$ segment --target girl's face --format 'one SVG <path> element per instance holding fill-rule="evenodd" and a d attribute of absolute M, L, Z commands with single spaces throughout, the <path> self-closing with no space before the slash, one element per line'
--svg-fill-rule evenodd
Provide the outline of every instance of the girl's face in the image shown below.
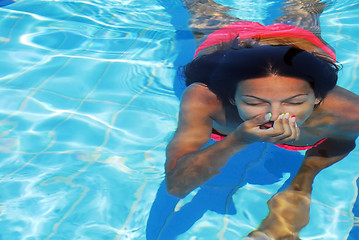
<path fill-rule="evenodd" d="M 321 101 L 315 97 L 314 92 L 309 83 L 301 79 L 290 77 L 271 75 L 270 76 L 245 80 L 240 82 L 237 87 L 235 98 L 236 106 L 237 106 L 240 117 L 245 121 L 261 114 L 271 113 L 272 115 L 270 121 L 275 121 L 279 115 L 287 113 L 296 116 L 296 122 L 298 126 L 302 125 L 309 117 L 313 111 L 314 106 Z"/>

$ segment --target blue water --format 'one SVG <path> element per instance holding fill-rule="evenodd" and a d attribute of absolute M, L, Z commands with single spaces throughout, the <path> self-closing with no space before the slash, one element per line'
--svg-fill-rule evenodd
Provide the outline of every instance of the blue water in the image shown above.
<path fill-rule="evenodd" d="M 221 174 L 182 200 L 169 196 L 164 189 L 164 176 L 165 148 L 176 127 L 182 78 L 177 72 L 177 67 L 191 60 L 194 50 L 194 40 L 187 28 L 187 15 L 179 1 L 131 0 L 88 1 L 20 0 L 0 8 L 0 157 L 0 239 L 7 240 L 28 239 L 166 239 L 239 239 L 255 228 L 267 213 L 266 201 L 289 181 L 298 169 L 303 155 L 279 149 L 269 144 L 259 143 L 236 155 L 223 170 Z M 301 233 L 302 239 L 359 239 L 359 232 L 355 215 L 359 216 L 356 181 L 359 167 L 358 146 L 347 158 L 318 174 L 314 184 L 310 222 Z M 323 38 L 335 48 L 338 59 L 344 67 L 338 84 L 358 94 L 359 36 L 358 31 L 359 1 L 334 1 L 321 17 Z M 280 13 L 277 2 L 245 0 L 231 11 L 232 15 L 267 24 Z"/>

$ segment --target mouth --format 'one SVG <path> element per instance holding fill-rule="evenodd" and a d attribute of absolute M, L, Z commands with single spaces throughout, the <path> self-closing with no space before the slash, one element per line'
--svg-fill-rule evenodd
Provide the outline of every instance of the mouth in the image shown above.
<path fill-rule="evenodd" d="M 274 121 L 270 121 L 266 123 L 259 126 L 260 129 L 268 129 L 273 127 L 274 123 Z"/>

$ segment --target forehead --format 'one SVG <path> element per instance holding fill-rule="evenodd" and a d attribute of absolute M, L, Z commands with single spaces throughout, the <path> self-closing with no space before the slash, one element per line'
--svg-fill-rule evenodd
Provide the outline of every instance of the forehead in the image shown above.
<path fill-rule="evenodd" d="M 300 94 L 315 94 L 312 88 L 308 82 L 304 80 L 296 78 L 290 77 L 276 76 L 272 75 L 267 77 L 257 78 L 250 79 L 239 82 L 237 86 L 236 92 L 236 96 L 251 95 L 259 97 L 274 97 L 278 96 L 282 98 L 289 97 Z"/>

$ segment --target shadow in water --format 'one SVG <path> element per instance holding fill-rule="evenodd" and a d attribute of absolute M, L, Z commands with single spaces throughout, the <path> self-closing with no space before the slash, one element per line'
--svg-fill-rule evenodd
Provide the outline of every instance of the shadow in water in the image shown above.
<path fill-rule="evenodd" d="M 11 4 L 15 2 L 15 0 L 0 0 L 0 7 L 6 6 Z"/>
<path fill-rule="evenodd" d="M 349 235 L 348 240 L 358 240 L 359 238 L 359 194 L 358 194 L 355 202 L 353 208 L 352 213 L 353 211 L 354 217 L 354 225 Z M 356 181 L 356 185 L 358 188 L 359 184 L 359 177 Z"/>
<path fill-rule="evenodd" d="M 180 199 L 169 195 L 166 190 L 165 183 L 162 182 L 158 191 L 154 202 L 151 209 L 147 225 L 147 240 L 167 240 L 176 239 L 176 237 L 185 232 L 208 211 L 213 211 L 220 214 L 227 214 L 231 215 L 236 214 L 236 210 L 232 198 L 237 189 L 248 183 L 259 185 L 268 185 L 277 182 L 282 178 L 284 173 L 290 173 L 290 177 L 284 184 L 281 189 L 285 188 L 296 174 L 303 159 L 303 157 L 300 153 L 287 151 L 268 143 L 256 143 L 243 150 L 230 159 L 226 166 L 221 169 L 221 173 L 213 178 L 202 186 L 200 188 L 192 200 L 176 211 L 175 208 Z"/>
<path fill-rule="evenodd" d="M 195 44 L 194 37 L 192 33 L 188 27 L 189 15 L 187 11 L 184 6 L 180 0 L 174 1 L 158 0 L 158 3 L 165 8 L 166 12 L 171 16 L 171 23 L 176 31 L 175 38 L 175 44 L 177 57 L 173 63 L 175 68 L 179 69 L 174 80 L 173 87 L 176 96 L 180 99 L 182 94 L 186 87 L 185 82 L 180 71 L 180 67 L 183 66 L 193 60 L 195 49 Z"/>

